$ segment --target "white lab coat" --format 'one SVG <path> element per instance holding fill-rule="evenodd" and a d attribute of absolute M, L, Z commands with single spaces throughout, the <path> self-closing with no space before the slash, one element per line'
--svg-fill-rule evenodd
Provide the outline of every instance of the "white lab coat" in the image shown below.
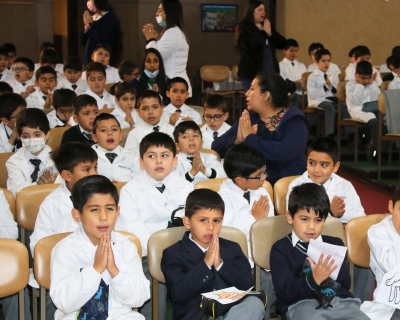
<path fill-rule="evenodd" d="M 256 190 L 250 190 L 250 203 L 243 197 L 244 191 L 234 184 L 231 179 L 227 179 L 222 184 L 218 193 L 220 194 L 225 204 L 225 211 L 223 221 L 223 226 L 231 226 L 239 229 L 244 232 L 247 238 L 248 242 L 249 261 L 253 269 L 254 264 L 251 253 L 250 246 L 250 229 L 252 225 L 256 220 L 252 214 L 252 209 L 254 202 L 259 200 L 259 198 L 263 195 L 267 196 L 269 201 L 269 211 L 268 216 L 274 216 L 274 205 L 266 189 L 262 187 Z"/>
<path fill-rule="evenodd" d="M 131 127 L 129 123 L 125 121 L 126 113 L 119 107 L 117 103 L 115 103 L 115 109 L 110 113 L 113 115 L 117 118 L 118 122 L 120 123 L 121 129 L 129 128 Z M 143 121 L 139 116 L 137 110 L 134 108 L 131 112 L 132 117 L 135 124 L 134 126 L 136 126 L 139 124 Z"/>
<path fill-rule="evenodd" d="M 3 191 L 0 190 L 0 238 L 5 238 L 12 239 L 16 240 L 18 237 L 18 228 L 10 209 L 8 202 L 3 192 Z"/>
<path fill-rule="evenodd" d="M 11 152 L 15 151 L 14 150 L 14 146 L 8 143 L 9 137 L 12 133 L 12 130 L 7 126 L 3 123 L 1 121 L 0 126 L 0 153 Z"/>
<path fill-rule="evenodd" d="M 194 177 L 194 179 L 191 183 L 194 185 L 198 182 L 209 179 L 208 177 L 212 174 L 212 169 L 216 170 L 216 178 L 222 178 L 226 177 L 226 175 L 222 165 L 215 155 L 200 152 L 201 159 L 206 169 L 206 174 L 199 171 Z M 186 179 L 185 175 L 192 169 L 192 165 L 190 160 L 186 158 L 190 156 L 194 156 L 179 152 L 177 156 L 178 156 L 178 163 L 176 167 L 176 171 L 182 176 L 182 178 Z"/>
<path fill-rule="evenodd" d="M 26 157 L 25 153 L 27 148 L 21 148 L 13 155 L 12 155 L 6 163 L 6 167 L 8 172 L 7 189 L 9 190 L 16 196 L 19 191 L 24 188 L 29 186 L 36 185 L 36 182 L 32 183 L 31 175 L 33 171 L 32 166 Z M 45 161 L 42 160 L 41 168 L 38 174 L 38 178 L 43 174 L 44 170 L 51 168 L 53 173 L 57 173 L 53 160 L 49 157 L 52 150 L 49 146 L 45 145 L 42 153 L 44 152 L 43 159 L 44 157 Z"/>
<path fill-rule="evenodd" d="M 43 96 L 48 96 L 43 93 L 42 93 L 39 87 L 35 87 L 35 91 L 32 93 L 26 98 L 27 108 L 31 108 L 44 109 L 45 99 L 44 101 Z"/>
<path fill-rule="evenodd" d="M 207 124 L 205 124 L 205 125 L 201 127 L 201 130 L 203 142 L 203 148 L 210 149 L 211 149 L 212 141 L 213 143 L 214 139 L 213 135 L 214 131 L 213 130 L 209 128 Z M 217 138 L 218 137 L 222 136 L 225 133 L 232 127 L 224 121 L 223 123 L 219 129 L 217 130 L 218 134 Z"/>
<path fill-rule="evenodd" d="M 2 75 L 0 80 L 1 82 L 5 82 L 9 83 L 14 77 L 13 73 L 10 69 L 6 68 L 2 71 L 4 72 L 0 72 L 1 76 Z"/>
<path fill-rule="evenodd" d="M 72 214 L 73 205 L 70 198 L 71 194 L 63 181 L 60 186 L 48 195 L 41 204 L 39 210 L 36 220 L 34 230 L 30 238 L 30 248 L 33 257 L 35 247 L 38 241 L 48 236 L 60 233 L 69 232 L 73 232 L 80 224 L 73 219 Z"/>
<path fill-rule="evenodd" d="M 358 64 L 354 63 L 350 63 L 348 67 L 345 70 L 346 75 L 345 77 L 345 81 L 355 80 L 356 65 Z M 383 82 L 379 72 L 377 69 L 373 68 L 373 74 L 375 73 L 377 74 L 375 79 L 374 81 L 378 86 L 379 87 L 382 83 Z"/>
<path fill-rule="evenodd" d="M 389 84 L 388 89 L 391 90 L 399 90 L 400 88 L 400 78 L 396 73 L 394 77 L 394 78 Z"/>
<path fill-rule="evenodd" d="M 281 75 L 283 79 L 288 79 L 292 81 L 296 81 L 301 82 L 301 78 L 303 73 L 307 71 L 306 66 L 302 63 L 296 60 L 292 61 L 286 58 L 284 58 L 279 64 L 280 71 L 280 75 Z M 302 94 L 302 88 L 300 87 L 296 89 L 296 93 L 300 95 Z M 294 65 L 291 64 L 294 63 Z"/>
<path fill-rule="evenodd" d="M 154 233 L 162 229 L 166 229 L 172 213 L 176 208 L 185 206 L 187 196 L 193 189 L 193 185 L 180 176 L 177 172 L 172 172 L 161 182 L 157 182 L 148 175 L 146 171 L 143 171 L 136 176 L 121 189 L 120 196 L 120 218 L 117 222 L 116 230 L 124 230 L 135 234 L 139 239 L 141 243 L 143 256 L 147 256 L 147 245 L 149 237 Z M 166 188 L 162 194 L 155 186 L 161 186 L 163 183 Z M 183 216 L 183 212 L 176 216 Z"/>
<path fill-rule="evenodd" d="M 385 274 L 397 267 L 400 263 L 400 236 L 393 225 L 392 216 L 388 216 L 379 223 L 371 226 L 368 232 L 368 243 L 370 247 L 370 267 L 376 278 L 377 286 L 380 285 Z M 395 310 L 395 308 L 373 301 L 366 301 L 362 304 L 360 309 L 372 319 L 386 320 L 390 320 Z M 374 301 L 376 297 L 377 289 L 374 290 Z"/>
<path fill-rule="evenodd" d="M 76 95 L 80 95 L 85 94 L 86 90 L 89 88 L 87 83 L 85 79 L 80 79 L 74 84 L 77 85 L 76 89 L 74 90 L 71 83 L 64 77 L 64 78 L 59 81 L 57 87 L 57 89 L 69 89 L 73 91 L 75 91 Z"/>
<path fill-rule="evenodd" d="M 367 102 L 373 101 L 377 101 L 380 93 L 380 89 L 376 82 L 374 82 L 370 85 L 365 86 L 360 84 L 356 84 L 355 80 L 350 80 L 346 85 L 346 104 L 350 115 L 352 119 L 362 120 L 367 123 L 370 120 L 376 118 L 375 114 L 371 112 L 366 112 L 362 111 L 363 104 Z"/>
<path fill-rule="evenodd" d="M 106 151 L 99 146 L 96 144 L 91 147 L 97 152 L 98 158 L 98 174 L 102 175 L 106 177 L 112 181 L 113 180 L 120 182 L 125 182 L 129 181 L 137 174 L 141 172 L 139 160 L 139 156 L 138 152 L 126 150 L 119 145 L 115 150 L 106 152 L 118 153 L 118 156 L 114 160 L 112 164 L 105 155 Z"/>
<path fill-rule="evenodd" d="M 386 63 L 385 63 L 381 65 L 379 69 L 380 74 L 381 73 L 387 72 L 391 72 L 393 71 L 389 69 Z"/>
<path fill-rule="evenodd" d="M 319 104 L 325 101 L 331 101 L 326 97 L 334 97 L 337 95 L 332 92 L 332 88 L 337 88 L 338 81 L 338 77 L 336 73 L 331 73 L 327 72 L 328 78 L 332 84 L 330 88 L 326 87 L 326 81 L 324 78 L 324 74 L 321 70 L 317 69 L 310 74 L 307 83 L 307 89 L 308 105 L 314 107 L 318 107 Z M 329 88 L 325 91 L 324 87 Z"/>
<path fill-rule="evenodd" d="M 139 147 L 140 143 L 144 137 L 150 133 L 154 132 L 153 128 L 159 125 L 159 131 L 167 134 L 173 139 L 173 135 L 174 127 L 166 122 L 161 118 L 159 123 L 153 126 L 148 124 L 143 121 L 134 128 L 129 134 L 126 141 L 125 145 L 125 149 L 130 150 L 139 151 Z"/>
<path fill-rule="evenodd" d="M 57 309 L 54 319 L 72 320 L 76 318 L 81 307 L 94 296 L 98 289 L 102 276 L 93 268 L 94 258 L 90 253 L 95 249 L 82 227 L 78 227 L 73 233 L 62 240 L 53 248 L 51 255 L 51 266 L 50 273 L 51 279 L 50 296 Z M 121 258 L 121 263 L 115 258 L 117 266 L 120 270 L 117 276 L 110 280 L 109 284 L 108 311 L 108 320 L 145 319 L 142 315 L 131 309 L 142 305 L 150 296 L 150 285 L 143 272 L 141 261 L 135 245 L 127 237 L 112 231 L 111 236 L 113 253 Z"/>
<path fill-rule="evenodd" d="M 50 126 L 50 128 L 55 128 L 57 126 L 65 126 L 65 125 L 57 116 L 56 110 L 54 110 L 50 112 L 47 114 L 47 116 Z"/>
<path fill-rule="evenodd" d="M 59 63 L 57 63 L 55 67 L 55 70 L 57 73 L 62 75 L 64 72 L 64 65 Z M 35 63 L 35 66 L 34 71 L 36 72 L 40 67 L 40 63 Z"/>
<path fill-rule="evenodd" d="M 145 48 L 153 48 L 157 49 L 160 53 L 163 59 L 165 71 L 166 76 L 170 79 L 177 77 L 181 77 L 185 79 L 188 83 L 189 87 L 189 96 L 192 96 L 191 84 L 186 71 L 187 64 L 189 51 L 189 46 L 186 40 L 184 33 L 178 27 L 174 27 L 169 29 L 165 31 L 161 38 L 157 41 L 154 40 L 149 42 Z"/>
<path fill-rule="evenodd" d="M 336 64 L 331 62 L 328 70 L 328 74 L 335 74 L 337 75 L 341 73 L 341 72 L 339 68 Z M 307 72 L 312 72 L 317 69 L 318 69 L 318 65 L 314 63 L 311 63 L 307 68 Z"/>
<path fill-rule="evenodd" d="M 192 118 L 194 122 L 200 125 L 202 124 L 202 120 L 200 115 L 194 108 L 190 107 L 185 104 L 183 104 L 180 109 L 181 111 L 179 118 L 175 125 L 176 126 L 181 122 L 183 118 L 188 117 Z M 170 103 L 169 105 L 164 108 L 163 112 L 162 117 L 166 123 L 169 123 L 170 117 L 173 113 L 174 114 L 177 108 Z"/>
<path fill-rule="evenodd" d="M 95 98 L 97 103 L 98 109 L 103 109 L 105 105 L 107 105 L 106 108 L 115 108 L 115 103 L 116 105 L 115 98 L 115 97 L 107 92 L 108 91 L 104 90 L 103 89 L 102 98 L 96 94 L 89 88 L 88 88 L 85 93 Z"/>
<path fill-rule="evenodd" d="M 8 82 L 9 84 L 12 88 L 14 93 L 20 94 L 26 91 L 26 87 L 30 86 L 35 85 L 35 80 L 33 76 L 32 78 L 25 82 L 27 84 L 24 86 L 14 78 Z"/>
<path fill-rule="evenodd" d="M 118 69 L 114 68 L 116 67 L 107 66 L 105 70 L 106 72 L 106 84 L 111 83 L 117 83 L 121 81 L 121 78 L 118 72 Z M 81 78 L 86 81 L 87 80 L 86 71 L 84 71 Z"/>
<path fill-rule="evenodd" d="M 345 200 L 345 208 L 346 210 L 344 214 L 339 220 L 343 223 L 348 223 L 352 219 L 358 217 L 365 216 L 365 212 L 363 208 L 358 195 L 351 182 L 342 178 L 336 174 L 332 173 L 329 184 L 324 185 L 325 189 L 330 201 L 331 201 L 335 195 Z M 286 197 L 286 209 L 288 208 L 288 204 L 289 196 L 293 188 L 304 183 L 313 183 L 313 181 L 309 178 L 307 170 L 302 175 L 294 180 L 290 183 Z"/>

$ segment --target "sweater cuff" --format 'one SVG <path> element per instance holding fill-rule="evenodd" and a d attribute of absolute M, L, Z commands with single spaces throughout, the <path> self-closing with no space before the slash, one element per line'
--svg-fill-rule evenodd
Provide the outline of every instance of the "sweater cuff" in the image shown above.
<path fill-rule="evenodd" d="M 216 178 L 217 174 L 215 169 L 209 168 L 207 168 L 206 171 L 205 175 L 210 179 L 212 179 Z"/>
<path fill-rule="evenodd" d="M 320 287 L 315 281 L 313 277 L 312 273 L 308 273 L 310 274 L 307 274 L 306 279 L 308 285 L 311 289 L 316 290 Z"/>
<path fill-rule="evenodd" d="M 152 39 L 147 40 L 146 45 L 153 41 L 157 41 L 156 40 L 155 38 L 150 38 Z"/>
<path fill-rule="evenodd" d="M 192 182 L 194 181 L 194 176 L 193 178 L 189 171 L 185 174 L 185 177 L 187 181 Z"/>

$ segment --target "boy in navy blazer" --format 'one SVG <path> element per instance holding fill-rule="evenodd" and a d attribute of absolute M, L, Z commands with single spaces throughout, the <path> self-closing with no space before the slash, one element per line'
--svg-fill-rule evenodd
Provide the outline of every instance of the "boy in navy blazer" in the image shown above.
<path fill-rule="evenodd" d="M 184 234 L 183 239 L 164 250 L 161 263 L 161 268 L 165 278 L 168 292 L 173 304 L 173 320 L 184 319 L 190 320 L 196 319 L 200 313 L 201 293 L 208 292 L 233 286 L 241 290 L 247 290 L 254 285 L 249 262 L 237 243 L 219 238 L 224 212 L 224 202 L 218 193 L 208 189 L 199 189 L 191 192 L 187 198 L 183 220 L 185 228 L 191 230 Z M 240 303 L 234 306 L 223 316 L 216 318 L 225 320 L 242 319 L 263 319 L 265 311 L 263 303 L 257 297 L 247 297 Z"/>

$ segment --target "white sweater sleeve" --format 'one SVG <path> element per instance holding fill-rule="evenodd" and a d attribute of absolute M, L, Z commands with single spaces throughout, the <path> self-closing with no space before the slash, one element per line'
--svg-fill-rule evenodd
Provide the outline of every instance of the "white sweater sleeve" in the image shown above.
<path fill-rule="evenodd" d="M 178 35 L 176 34 L 177 30 L 181 31 L 179 30 L 181 29 L 177 28 L 171 28 L 165 31 L 165 32 L 160 39 L 161 40 L 156 41 L 152 41 L 147 44 L 146 48 L 154 48 L 158 50 L 164 60 L 170 56 L 178 49 L 180 45 L 180 41 Z"/>

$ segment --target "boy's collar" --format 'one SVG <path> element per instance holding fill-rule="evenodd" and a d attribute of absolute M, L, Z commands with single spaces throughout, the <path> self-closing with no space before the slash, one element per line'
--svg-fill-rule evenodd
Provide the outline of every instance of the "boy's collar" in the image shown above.
<path fill-rule="evenodd" d="M 106 153 L 117 153 L 115 154 L 120 155 L 120 147 L 119 145 L 114 149 L 110 151 L 107 150 L 98 145 L 98 144 L 99 143 L 95 144 L 95 148 L 101 151 L 105 154 Z"/>
<path fill-rule="evenodd" d="M 161 130 L 162 122 L 162 118 L 160 118 L 160 120 L 157 124 L 153 125 L 151 125 L 147 123 L 143 120 L 141 124 L 142 125 L 145 127 L 153 129 L 154 127 L 159 126 Z"/>
<path fill-rule="evenodd" d="M 302 240 L 300 240 L 300 239 L 297 235 L 293 229 L 292 232 L 292 244 L 294 248 L 299 241 L 302 243 L 306 243 Z M 321 234 L 314 240 L 321 242 L 323 242 L 323 240 Z"/>
<path fill-rule="evenodd" d="M 92 134 L 92 132 L 90 132 L 84 129 L 79 125 L 81 124 L 78 124 L 79 128 L 81 132 L 81 133 Z"/>
<path fill-rule="evenodd" d="M 193 240 L 191 232 L 190 232 L 188 236 L 189 239 L 193 242 L 205 253 L 207 252 L 208 248 L 209 247 L 205 248 L 200 245 L 194 240 Z"/>
<path fill-rule="evenodd" d="M 243 190 L 236 184 L 235 183 L 232 179 L 228 179 L 229 182 L 228 183 L 230 182 L 233 190 L 234 192 L 243 196 L 244 193 L 247 192 L 251 192 L 250 188 L 245 191 Z"/>

